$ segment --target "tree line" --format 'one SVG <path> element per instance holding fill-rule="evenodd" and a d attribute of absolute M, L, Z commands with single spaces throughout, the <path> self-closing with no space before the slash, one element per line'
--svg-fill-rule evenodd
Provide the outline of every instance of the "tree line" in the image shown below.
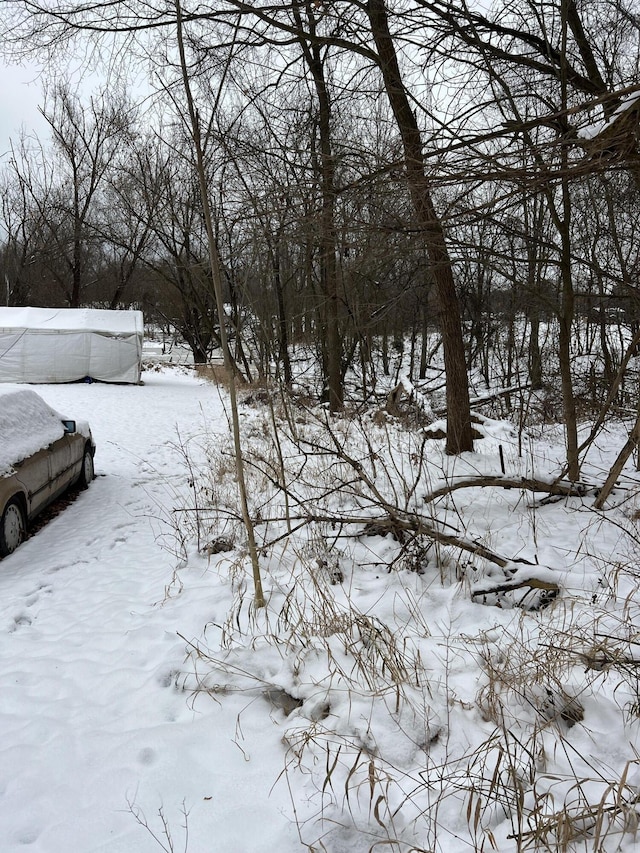
<path fill-rule="evenodd" d="M 578 398 L 588 372 L 594 396 L 604 397 L 613 386 L 638 328 L 639 48 L 640 12 L 636 0 L 510 0 L 483 5 L 442 0 L 382 0 L 183 3 L 10 0 L 5 6 L 7 44 L 12 51 L 79 52 L 122 66 L 120 78 L 89 98 L 61 80 L 50 85 L 42 107 L 49 139 L 18 138 L 2 168 L 2 265 L 7 304 L 141 306 L 149 319 L 176 327 L 202 363 L 222 341 L 213 280 L 220 280 L 233 363 L 249 380 L 272 375 L 288 385 L 296 372 L 291 360 L 300 342 L 315 353 L 324 378 L 323 397 L 334 411 L 345 403 L 344 379 L 350 366 L 358 365 L 365 394 L 375 388 L 377 364 L 388 362 L 390 351 L 411 341 L 414 375 L 424 377 L 430 369 L 432 330 L 438 329 L 446 379 L 447 451 L 454 454 L 473 447 L 468 374 L 505 385 L 558 383 L 567 438 L 567 467 L 571 480 L 579 477 Z M 143 104 L 126 76 L 145 72 L 149 95 Z"/>

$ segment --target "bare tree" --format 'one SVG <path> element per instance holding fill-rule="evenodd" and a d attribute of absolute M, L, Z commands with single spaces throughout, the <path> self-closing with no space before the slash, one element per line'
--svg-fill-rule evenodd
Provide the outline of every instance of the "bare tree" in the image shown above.
<path fill-rule="evenodd" d="M 29 194 L 31 205 L 37 210 L 47 245 L 46 262 L 52 278 L 56 280 L 69 307 L 78 307 L 89 282 L 90 257 L 98 239 L 94 226 L 101 193 L 105 187 L 107 171 L 112 166 L 119 147 L 129 139 L 132 116 L 126 96 L 101 95 L 90 100 L 89 109 L 85 109 L 79 98 L 71 94 L 67 86 L 58 85 L 42 110 L 52 134 L 52 153 L 41 146 L 37 166 L 25 158 L 18 166 L 22 188 Z"/>
<path fill-rule="evenodd" d="M 39 273 L 42 268 L 42 254 L 44 239 L 44 224 L 39 206 L 33 199 L 32 194 L 36 181 L 46 193 L 47 185 L 41 182 L 42 176 L 34 174 L 36 167 L 29 154 L 27 140 L 23 138 L 13 150 L 11 157 L 1 177 L 2 183 L 0 189 L 1 202 L 0 215 L 4 236 L 0 257 L 1 290 L 6 296 L 0 301 L 9 306 L 27 305 L 39 299 Z"/>
<path fill-rule="evenodd" d="M 176 35 L 180 60 L 180 65 L 191 134 L 196 161 L 195 165 L 204 217 L 215 297 L 220 321 L 220 337 L 225 364 L 229 378 L 230 400 L 237 475 L 243 519 L 245 524 L 253 573 L 254 589 L 254 605 L 258 608 L 264 607 L 265 601 L 262 585 L 254 527 L 249 511 L 246 487 L 236 392 L 236 367 L 231 355 L 224 318 L 224 307 L 221 268 L 216 243 L 212 211 L 210 207 L 206 165 L 200 120 L 193 97 L 187 62 L 181 5 L 179 0 L 175 0 L 176 20 Z"/>
<path fill-rule="evenodd" d="M 423 231 L 427 250 L 432 266 L 432 274 L 438 301 L 439 322 L 442 333 L 447 383 L 447 453 L 454 454 L 473 449 L 466 364 L 459 307 L 451 263 L 441 222 L 436 212 L 425 168 L 421 133 L 402 78 L 395 47 L 389 28 L 388 15 L 384 0 L 368 0 L 367 13 L 378 54 L 381 73 L 402 140 L 406 175 L 418 223 Z"/>
<path fill-rule="evenodd" d="M 212 284 L 200 195 L 192 171 L 181 156 L 176 156 L 178 142 L 167 145 L 158 142 L 157 146 L 138 161 L 138 168 L 130 177 L 138 182 L 134 195 L 140 199 L 142 222 L 150 227 L 144 247 L 143 263 L 153 273 L 154 283 L 146 291 L 146 301 L 159 316 L 163 316 L 177 328 L 192 350 L 195 364 L 205 364 L 209 359 L 213 348 L 220 346 L 219 325 Z"/>
<path fill-rule="evenodd" d="M 93 223 L 93 227 L 102 249 L 104 270 L 95 298 L 113 309 L 129 304 L 135 296 L 132 289 L 136 276 L 140 272 L 150 240 L 152 225 L 158 212 L 160 197 L 160 181 L 155 180 L 154 167 L 147 139 L 143 136 L 126 147 L 126 157 L 118 156 L 105 175 L 105 185 L 101 194 L 101 202 Z"/>

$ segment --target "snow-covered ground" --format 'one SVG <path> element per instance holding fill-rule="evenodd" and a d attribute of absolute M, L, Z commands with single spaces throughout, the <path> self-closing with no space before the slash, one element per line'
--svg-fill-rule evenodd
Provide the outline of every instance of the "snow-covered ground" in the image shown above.
<path fill-rule="evenodd" d="M 275 446 L 268 428 L 277 411 L 256 400 L 242 405 L 243 436 L 255 466 L 248 470 L 252 511 L 258 520 L 267 608 L 253 611 L 248 560 L 242 555 L 241 525 L 224 517 L 236 504 L 224 391 L 178 369 L 145 373 L 143 386 L 75 385 L 36 388 L 50 405 L 70 418 L 89 420 L 97 446 L 95 483 L 0 564 L 0 726 L 0 853 L 153 853 L 260 853 L 327 850 L 331 853 L 544 849 L 635 850 L 640 759 L 638 625 L 634 482 L 616 495 L 607 519 L 592 510 L 593 495 L 550 502 L 519 489 L 472 488 L 424 505 L 423 496 L 452 478 L 500 472 L 499 445 L 510 477 L 547 476 L 561 465 L 562 449 L 550 432 L 519 444 L 514 429 L 488 421 L 477 453 L 446 460 L 438 444 L 382 418 L 334 421 L 335 446 L 352 454 L 358 471 L 319 446 L 328 439 L 312 412 L 289 419 L 303 445 L 290 445 L 284 420 Z M 363 537 L 361 519 L 380 515 L 374 490 L 431 523 L 515 559 L 527 559 L 529 578 L 557 580 L 561 596 L 541 611 L 513 606 L 514 593 L 473 598 L 474 587 L 504 579 L 502 569 L 445 545 L 407 546 L 380 528 Z M 584 469 L 587 482 L 599 483 L 625 437 L 617 427 Z M 199 544 L 194 535 L 194 504 L 216 507 L 202 513 Z M 215 535 L 232 537 L 233 550 L 214 553 Z M 541 592 L 521 590 L 514 597 L 534 604 Z M 287 501 L 272 483 L 287 480 Z M 311 506 L 319 518 L 309 525 Z"/>
<path fill-rule="evenodd" d="M 97 445 L 95 483 L 72 504 L 0 564 L 0 722 L 0 850 L 4 853 L 28 849 L 42 853 L 134 853 L 162 849 L 134 818 L 135 813 L 167 844 L 159 814 L 162 809 L 178 852 L 185 847 L 183 807 L 189 812 L 189 851 L 283 851 L 300 849 L 295 829 L 283 815 L 290 801 L 285 788 L 271 789 L 282 763 L 264 734 L 274 727 L 267 703 L 246 712 L 243 697 L 228 697 L 223 706 L 211 701 L 204 710 L 194 710 L 187 694 L 176 687 L 176 675 L 184 666 L 186 639 L 199 636 L 218 608 L 197 566 L 181 594 L 167 595 L 177 561 L 157 542 L 164 529 L 165 507 L 171 507 L 188 480 L 176 448 L 178 433 L 201 432 L 204 423 L 227 430 L 216 388 L 185 375 L 147 373 L 144 386 L 74 385 L 37 387 L 38 391 L 54 409 L 90 422 Z"/>

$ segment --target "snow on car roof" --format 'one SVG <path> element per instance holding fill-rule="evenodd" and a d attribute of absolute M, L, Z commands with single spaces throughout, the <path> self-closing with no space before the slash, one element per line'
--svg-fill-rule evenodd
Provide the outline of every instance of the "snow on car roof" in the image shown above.
<path fill-rule="evenodd" d="M 64 430 L 60 415 L 47 405 L 41 397 L 30 389 L 0 388 L 0 476 L 7 474 L 15 464 L 62 437 Z"/>

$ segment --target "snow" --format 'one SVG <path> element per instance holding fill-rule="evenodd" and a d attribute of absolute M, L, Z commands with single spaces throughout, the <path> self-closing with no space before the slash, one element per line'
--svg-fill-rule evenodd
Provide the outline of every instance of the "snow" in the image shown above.
<path fill-rule="evenodd" d="M 28 389 L 0 388 L 0 434 L 3 440 L 0 444 L 0 476 L 11 471 L 13 465 L 53 443 L 64 435 L 64 428 L 59 414 L 52 409 L 33 391 Z"/>
<path fill-rule="evenodd" d="M 163 809 L 177 844 L 181 844 L 182 803 L 189 811 L 190 850 L 209 850 L 212 836 L 219 851 L 268 851 L 285 842 L 285 849 L 296 849 L 296 834 L 287 821 L 273 821 L 288 798 L 284 789 L 270 796 L 273 746 L 262 745 L 262 730 L 273 726 L 266 703 L 259 713 L 244 713 L 245 700 L 233 697 L 224 709 L 212 701 L 206 713 L 196 711 L 176 681 L 185 659 L 185 641 L 178 636 L 197 637 L 218 609 L 205 584 L 206 567 L 197 566 L 190 586 L 180 596 L 167 597 L 176 562 L 161 546 L 165 510 L 187 479 L 180 468 L 176 429 L 201 430 L 205 415 L 215 425 L 224 417 L 215 388 L 187 377 L 148 375 L 143 387 L 92 385 L 44 386 L 37 390 L 52 405 L 90 421 L 97 445 L 96 478 L 90 489 L 1 563 L 0 629 L 6 638 L 0 649 L 1 716 L 3 732 L 0 766 L 0 848 L 5 853 L 14 851 L 144 853 L 160 849 L 130 811 L 143 808 L 152 829 L 160 831 L 159 809 Z"/>
<path fill-rule="evenodd" d="M 251 510 L 262 520 L 260 560 L 268 607 L 255 611 L 241 527 L 233 515 L 236 500 L 225 391 L 177 369 L 145 372 L 143 386 L 67 385 L 36 388 L 51 407 L 90 422 L 97 446 L 95 483 L 0 564 L 0 718 L 0 848 L 3 853 L 151 853 L 160 849 L 201 853 L 287 853 L 315 849 L 332 853 L 414 849 L 515 851 L 533 830 L 551 840 L 562 808 L 572 823 L 573 849 L 594 850 L 593 820 L 623 853 L 634 850 L 633 805 L 640 779 L 635 674 L 614 662 L 633 659 L 640 608 L 635 602 L 633 472 L 628 469 L 608 520 L 592 511 L 590 495 L 549 503 L 515 489 L 464 489 L 427 506 L 433 521 L 508 556 L 514 577 L 557 581 L 562 594 L 548 609 L 530 610 L 512 593 L 501 594 L 500 607 L 472 601 L 473 584 L 502 578 L 504 571 L 446 546 L 411 550 L 390 535 L 363 536 L 361 524 L 305 523 L 291 539 L 280 538 L 287 525 L 283 496 L 270 487 L 279 469 L 269 455 L 270 406 L 242 403 L 242 430 L 248 449 Z M 444 458 L 440 445 L 385 419 L 331 421 L 338 446 L 360 449 L 361 477 L 346 490 L 333 489 L 350 467 L 323 450 L 323 412 L 302 411 L 292 420 L 301 443 L 296 449 L 282 423 L 278 436 L 287 474 L 290 525 L 313 506 L 318 514 L 377 517 L 369 485 L 401 502 L 407 514 L 423 507 L 424 494 L 460 477 L 499 473 L 498 443 L 509 475 L 547 477 L 562 464 L 561 435 L 548 430 L 528 437 L 522 459 L 513 430 L 486 419 L 476 453 Z M 606 445 L 596 449 L 585 466 L 588 480 L 598 482 L 626 436 L 623 427 L 610 426 Z M 519 790 L 537 824 L 510 806 Z"/>
<path fill-rule="evenodd" d="M 640 98 L 640 91 L 635 91 L 621 99 L 620 104 L 608 119 L 603 119 L 594 121 L 578 130 L 578 136 L 583 139 L 588 141 L 594 139 L 609 128 L 626 113 L 631 109 L 636 107 Z"/>
<path fill-rule="evenodd" d="M 90 309 L 86 308 L 74 309 L 19 307 L 0 307 L 0 330 L 23 330 L 62 333 L 62 332 L 89 331 L 104 333 L 111 336 L 124 335 L 142 335 L 144 331 L 143 315 L 141 311 L 127 310 Z"/>

